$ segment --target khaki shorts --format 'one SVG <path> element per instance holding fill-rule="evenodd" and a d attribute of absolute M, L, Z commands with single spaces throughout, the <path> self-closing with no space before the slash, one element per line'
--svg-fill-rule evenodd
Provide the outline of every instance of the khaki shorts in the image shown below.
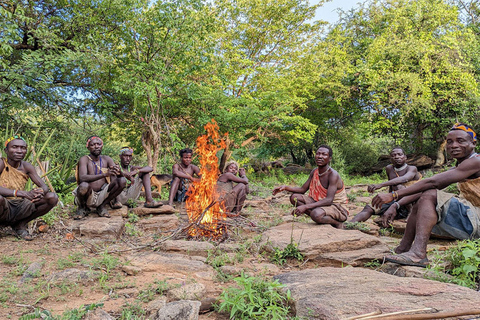
<path fill-rule="evenodd" d="M 321 209 L 325 211 L 326 215 L 340 222 L 343 222 L 347 220 L 349 214 L 348 211 L 339 204 L 338 204 L 333 203 L 335 204 L 333 204 L 329 206 L 324 206 L 320 207 Z M 309 204 L 317 202 L 312 198 L 306 195 L 301 195 L 303 196 L 303 200 L 305 204 Z"/>
<path fill-rule="evenodd" d="M 90 210 L 94 210 L 102 204 L 109 195 L 109 184 L 105 183 L 102 187 L 98 192 L 92 191 L 88 197 L 87 202 L 86 200 L 86 205 Z M 79 206 L 79 201 L 77 197 L 77 191 L 78 187 L 72 191 L 72 193 L 75 197 L 74 203 L 78 206 Z"/>
<path fill-rule="evenodd" d="M 126 204 L 129 199 L 136 200 L 140 195 L 143 185 L 143 181 L 137 174 L 134 179 L 131 185 L 123 190 L 117 197 L 121 204 Z"/>

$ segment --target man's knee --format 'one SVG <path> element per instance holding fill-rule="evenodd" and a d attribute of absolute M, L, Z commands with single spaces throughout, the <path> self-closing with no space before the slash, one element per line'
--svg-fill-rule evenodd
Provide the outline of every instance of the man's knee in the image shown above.
<path fill-rule="evenodd" d="M 296 205 L 300 199 L 298 198 L 302 195 L 296 194 L 291 194 L 290 199 L 291 204 Z"/>
<path fill-rule="evenodd" d="M 119 187 L 123 189 L 124 187 L 125 189 L 126 185 L 127 182 L 125 177 L 121 177 L 117 178 L 117 183 Z"/>
<path fill-rule="evenodd" d="M 6 199 L 2 196 L 0 196 L 0 209 L 4 207 L 6 203 Z"/>
<path fill-rule="evenodd" d="M 58 201 L 58 196 L 57 194 L 52 192 L 48 192 L 44 197 L 46 201 L 49 205 L 53 207 L 57 205 Z"/>
<path fill-rule="evenodd" d="M 81 196 L 85 196 L 89 190 L 90 188 L 88 183 L 87 182 L 83 182 L 79 184 L 77 190 L 77 194 Z"/>
<path fill-rule="evenodd" d="M 429 189 L 431 190 L 424 191 L 419 199 L 419 204 L 422 203 L 431 203 L 436 205 L 437 203 L 437 190 L 435 189 Z"/>

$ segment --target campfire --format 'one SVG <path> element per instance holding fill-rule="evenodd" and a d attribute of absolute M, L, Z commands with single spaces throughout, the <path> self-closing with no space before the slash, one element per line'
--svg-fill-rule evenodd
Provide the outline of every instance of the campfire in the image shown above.
<path fill-rule="evenodd" d="M 207 133 L 197 138 L 196 142 L 197 146 L 196 153 L 199 155 L 201 180 L 192 184 L 187 194 L 186 208 L 190 225 L 188 229 L 188 236 L 192 238 L 207 238 L 217 240 L 226 236 L 226 228 L 224 223 L 226 216 L 224 205 L 216 191 L 216 185 L 217 179 L 220 174 L 217 155 L 217 152 L 225 148 L 225 142 L 218 132 L 218 124 L 212 119 L 211 123 L 206 124 L 204 127 Z"/>

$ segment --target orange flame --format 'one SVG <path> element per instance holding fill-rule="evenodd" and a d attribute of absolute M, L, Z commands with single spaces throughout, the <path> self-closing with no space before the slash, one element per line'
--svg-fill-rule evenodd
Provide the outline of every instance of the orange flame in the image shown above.
<path fill-rule="evenodd" d="M 224 149 L 226 145 L 224 139 L 218 134 L 218 126 L 213 118 L 211 123 L 207 123 L 204 127 L 207 133 L 197 138 L 197 147 L 196 151 L 199 157 L 201 166 L 200 173 L 201 177 L 200 181 L 195 181 L 190 187 L 187 193 L 186 209 L 189 218 L 189 222 L 193 224 L 189 231 L 189 235 L 193 237 L 203 237 L 216 238 L 220 237 L 223 233 L 224 228 L 218 223 L 226 218 L 223 202 L 219 201 L 219 197 L 216 191 L 216 183 L 220 173 L 219 168 L 217 155 L 218 151 Z"/>

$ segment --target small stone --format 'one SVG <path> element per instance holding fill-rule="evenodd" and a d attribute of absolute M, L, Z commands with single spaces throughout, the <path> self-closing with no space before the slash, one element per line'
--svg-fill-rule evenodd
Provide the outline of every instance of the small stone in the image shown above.
<path fill-rule="evenodd" d="M 141 268 L 133 266 L 122 266 L 122 271 L 123 271 L 128 275 L 133 276 L 131 275 L 136 275 L 142 271 Z"/>

